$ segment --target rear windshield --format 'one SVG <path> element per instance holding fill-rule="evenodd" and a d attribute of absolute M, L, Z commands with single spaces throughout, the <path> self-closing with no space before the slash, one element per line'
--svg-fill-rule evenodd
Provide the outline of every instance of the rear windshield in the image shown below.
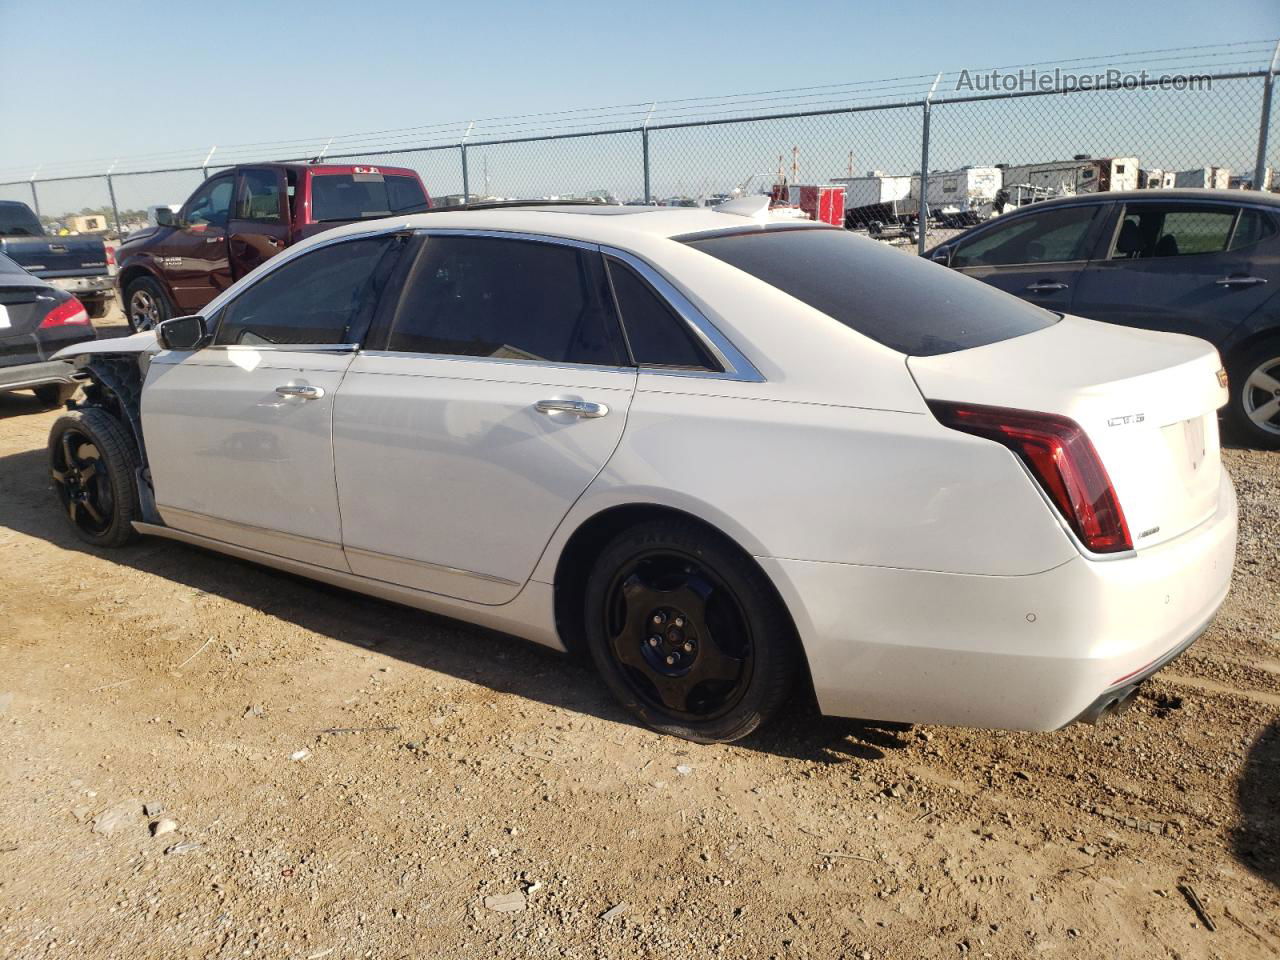
<path fill-rule="evenodd" d="M 19 274 L 26 275 L 27 272 L 15 262 L 5 255 L 0 254 L 0 274 Z"/>
<path fill-rule="evenodd" d="M 346 221 L 384 217 L 399 213 L 418 212 L 427 209 L 427 199 L 419 179 L 403 175 L 385 175 L 378 173 L 315 174 L 311 184 L 312 216 L 315 221 Z"/>
<path fill-rule="evenodd" d="M 31 210 L 21 203 L 0 203 L 0 236 L 43 236 L 43 230 L 39 221 Z"/>
<path fill-rule="evenodd" d="M 690 245 L 773 286 L 881 344 L 908 355 L 927 356 L 947 353 L 997 342 L 1048 327 L 1060 318 L 1055 314 L 907 252 L 836 229 L 810 228 L 765 230 L 686 239 Z"/>

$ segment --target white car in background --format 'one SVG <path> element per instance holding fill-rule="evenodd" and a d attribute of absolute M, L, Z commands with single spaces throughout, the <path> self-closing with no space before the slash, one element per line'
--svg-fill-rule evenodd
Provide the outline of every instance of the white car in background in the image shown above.
<path fill-rule="evenodd" d="M 711 210 L 585 205 L 436 212 L 337 229 L 288 250 L 231 287 L 199 317 L 170 319 L 157 332 L 63 351 L 92 381 L 85 401 L 54 423 L 48 450 L 61 507 L 86 542 L 119 546 L 139 532 L 183 541 L 570 650 L 588 650 L 617 700 L 653 728 L 703 742 L 741 738 L 778 709 L 798 678 L 809 677 L 824 713 L 880 719 L 1047 731 L 1112 709 L 1202 633 L 1227 595 L 1236 541 L 1236 497 L 1219 455 L 1216 411 L 1228 397 L 1218 355 L 1207 342 L 1056 315 L 926 261 L 822 224 L 770 221 L 766 198 L 745 198 Z"/>

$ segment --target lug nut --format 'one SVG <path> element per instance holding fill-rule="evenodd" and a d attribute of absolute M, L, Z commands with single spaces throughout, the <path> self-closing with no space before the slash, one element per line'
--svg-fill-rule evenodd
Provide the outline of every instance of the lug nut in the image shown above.
<path fill-rule="evenodd" d="M 661 612 L 657 612 L 653 614 L 652 620 L 654 624 L 662 624 L 665 620 L 665 615 Z"/>
<path fill-rule="evenodd" d="M 649 645 L 652 647 L 656 647 L 660 644 L 661 640 L 658 636 L 651 636 L 648 640 Z"/>
<path fill-rule="evenodd" d="M 694 648 L 692 643 L 686 641 L 683 645 L 684 652 L 688 653 L 692 653 Z"/>
<path fill-rule="evenodd" d="M 666 658 L 666 663 L 670 666 L 676 664 L 676 659 L 675 655 L 668 655 Z"/>
<path fill-rule="evenodd" d="M 677 627 L 683 627 L 685 624 L 685 619 L 682 617 L 676 617 L 673 624 Z"/>

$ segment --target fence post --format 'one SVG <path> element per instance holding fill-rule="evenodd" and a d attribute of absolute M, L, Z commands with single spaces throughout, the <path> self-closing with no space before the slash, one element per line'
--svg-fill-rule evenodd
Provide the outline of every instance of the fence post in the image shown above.
<path fill-rule="evenodd" d="M 464 204 L 469 202 L 469 175 L 467 153 L 467 148 L 464 141 L 460 146 L 460 152 L 462 172 L 462 201 Z"/>
<path fill-rule="evenodd" d="M 36 181 L 33 177 L 29 182 L 32 197 L 34 214 L 36 214 L 37 218 L 40 216 L 40 210 L 36 185 Z"/>
<path fill-rule="evenodd" d="M 123 239 L 119 213 L 111 174 L 107 173 L 105 177 L 107 184 L 112 210 L 116 234 L 119 238 Z"/>
<path fill-rule="evenodd" d="M 646 125 L 642 130 L 643 176 L 643 197 L 645 204 L 649 204 L 651 199 L 650 156 L 649 131 Z"/>
<path fill-rule="evenodd" d="M 1277 62 L 1280 57 L 1280 41 L 1278 41 L 1265 78 L 1264 83 L 1253 183 L 1254 190 L 1263 190 L 1265 186 L 1266 162 L 1271 105 Z"/>
<path fill-rule="evenodd" d="M 931 112 L 931 99 L 942 76 L 938 73 L 924 101 L 922 123 L 922 148 L 920 186 L 920 194 L 917 212 L 918 254 L 923 256 L 925 252 L 928 217 L 928 204 L 927 197 L 929 174 L 929 147 Z"/>
<path fill-rule="evenodd" d="M 215 143 L 211 148 L 201 166 L 203 178 L 208 180 L 208 166 L 218 146 Z"/>

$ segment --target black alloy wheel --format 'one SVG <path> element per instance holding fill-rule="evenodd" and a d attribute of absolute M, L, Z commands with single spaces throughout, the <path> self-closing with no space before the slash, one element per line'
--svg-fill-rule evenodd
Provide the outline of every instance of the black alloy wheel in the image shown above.
<path fill-rule="evenodd" d="M 772 586 L 754 561 L 728 541 L 695 523 L 674 519 L 649 522 L 622 532 L 605 548 L 589 578 L 585 614 L 589 647 L 597 668 L 619 702 L 657 730 L 700 742 L 720 742 L 744 737 L 776 710 L 789 692 L 800 660 L 792 624 Z"/>
<path fill-rule="evenodd" d="M 76 534 L 87 543 L 102 546 L 121 546 L 136 536 L 131 524 L 138 514 L 137 476 L 137 458 L 132 442 L 124 427 L 110 414 L 98 407 L 72 410 L 58 419 L 51 430 L 48 447 L 51 479 L 59 504 Z"/>

